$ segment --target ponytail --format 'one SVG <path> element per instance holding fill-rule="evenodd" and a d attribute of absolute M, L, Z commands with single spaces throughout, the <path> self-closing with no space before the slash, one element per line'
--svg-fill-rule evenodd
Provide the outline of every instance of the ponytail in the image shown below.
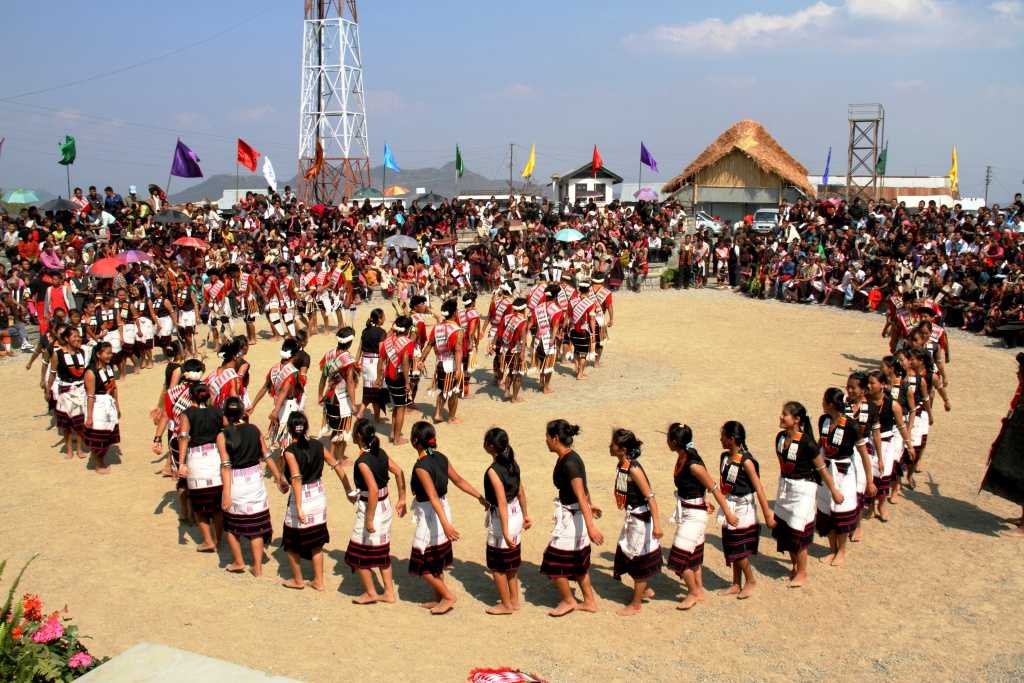
<path fill-rule="evenodd" d="M 520 472 L 519 466 L 515 459 L 514 449 L 511 446 L 507 432 L 503 428 L 495 427 L 490 429 L 485 433 L 484 440 L 485 447 L 493 451 L 496 462 L 504 466 L 513 476 L 517 476 Z"/>

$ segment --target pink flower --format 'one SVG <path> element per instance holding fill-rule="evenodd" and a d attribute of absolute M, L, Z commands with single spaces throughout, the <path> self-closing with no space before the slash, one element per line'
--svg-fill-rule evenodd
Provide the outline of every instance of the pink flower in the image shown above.
<path fill-rule="evenodd" d="M 69 668 L 83 668 L 91 666 L 94 660 L 92 656 L 86 652 L 78 652 L 69 659 L 68 664 Z"/>
<path fill-rule="evenodd" d="M 55 614 L 50 616 L 46 622 L 31 636 L 34 643 L 46 643 L 60 638 L 64 635 L 64 630 L 59 618 Z"/>

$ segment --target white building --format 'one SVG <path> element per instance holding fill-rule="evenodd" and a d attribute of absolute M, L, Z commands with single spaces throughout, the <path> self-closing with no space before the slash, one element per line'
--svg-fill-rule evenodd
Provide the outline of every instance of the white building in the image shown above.
<path fill-rule="evenodd" d="M 559 176 L 552 176 L 552 192 L 559 203 L 575 204 L 577 200 L 585 202 L 593 199 L 596 204 L 602 205 L 610 203 L 615 199 L 614 186 L 623 183 L 623 178 L 603 166 L 594 173 L 592 161 L 569 173 Z"/>

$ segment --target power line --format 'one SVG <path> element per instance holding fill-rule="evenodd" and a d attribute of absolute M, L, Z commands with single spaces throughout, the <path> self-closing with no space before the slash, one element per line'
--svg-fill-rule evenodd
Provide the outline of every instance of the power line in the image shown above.
<path fill-rule="evenodd" d="M 126 66 L 96 74 L 87 77 L 48 87 L 25 92 L 1 98 L 0 100 L 9 101 L 75 86 L 110 77 L 148 65 L 174 55 L 179 54 L 193 48 L 213 41 L 222 36 L 235 30 L 248 23 L 269 13 L 271 11 L 269 7 L 264 12 L 250 16 L 242 21 L 200 40 L 182 46 L 161 54 Z"/>

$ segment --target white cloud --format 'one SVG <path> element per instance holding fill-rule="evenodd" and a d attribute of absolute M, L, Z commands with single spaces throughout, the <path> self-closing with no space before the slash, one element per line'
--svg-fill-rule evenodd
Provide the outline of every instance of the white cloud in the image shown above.
<path fill-rule="evenodd" d="M 262 120 L 275 112 L 274 107 L 269 105 L 261 105 L 234 112 L 234 118 L 241 121 L 250 122 Z"/>
<path fill-rule="evenodd" d="M 943 14 L 942 6 L 935 0 L 847 0 L 847 11 L 852 17 L 857 18 L 886 21 L 931 20 L 940 18 Z"/>
<path fill-rule="evenodd" d="M 740 16 L 730 21 L 724 21 L 719 18 L 709 18 L 691 24 L 658 26 L 645 34 L 634 34 L 627 37 L 627 43 L 637 46 L 651 45 L 676 52 L 696 52 L 701 51 L 732 52 L 745 47 L 756 48 L 783 39 L 792 40 L 799 34 L 809 29 L 821 28 L 830 22 L 838 12 L 836 7 L 821 1 L 791 14 L 768 15 L 759 12 Z"/>

